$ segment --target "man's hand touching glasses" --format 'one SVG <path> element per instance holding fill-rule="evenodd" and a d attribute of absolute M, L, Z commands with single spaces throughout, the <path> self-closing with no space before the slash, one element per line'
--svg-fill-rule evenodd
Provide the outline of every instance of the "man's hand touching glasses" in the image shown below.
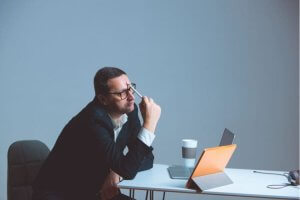
<path fill-rule="evenodd" d="M 141 103 L 139 105 L 140 109 L 144 122 L 143 127 L 152 132 L 153 133 L 154 133 L 157 125 L 157 123 L 160 117 L 161 111 L 161 109 L 159 105 L 155 103 L 153 99 L 143 95 Z"/>

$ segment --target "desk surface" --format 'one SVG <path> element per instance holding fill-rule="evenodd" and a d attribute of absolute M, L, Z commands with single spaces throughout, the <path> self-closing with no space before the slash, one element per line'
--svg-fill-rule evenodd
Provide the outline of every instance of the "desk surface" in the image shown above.
<path fill-rule="evenodd" d="M 280 189 L 270 189 L 266 187 L 267 185 L 278 184 L 284 184 L 288 183 L 285 177 L 281 176 L 262 174 L 253 173 L 253 170 L 242 169 L 238 169 L 227 168 L 225 171 L 227 175 L 231 178 L 234 183 L 229 185 L 224 186 L 208 190 L 203 191 L 202 194 L 216 195 L 229 196 L 252 197 L 276 198 L 283 199 L 300 199 L 300 186 L 290 186 Z M 171 179 L 167 170 L 168 165 L 154 164 L 154 167 L 150 170 L 139 172 L 136 177 L 132 180 L 124 180 L 118 184 L 119 188 L 126 189 L 152 190 L 157 191 L 175 192 L 184 193 L 198 193 L 198 191 L 190 189 L 184 188 L 187 180 Z M 268 172 L 282 173 L 284 172 L 278 171 L 265 171 Z"/>

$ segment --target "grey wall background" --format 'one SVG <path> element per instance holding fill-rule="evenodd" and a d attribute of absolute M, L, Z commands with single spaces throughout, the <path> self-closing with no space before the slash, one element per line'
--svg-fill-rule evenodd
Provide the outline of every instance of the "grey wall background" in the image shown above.
<path fill-rule="evenodd" d="M 143 94 L 153 97 L 162 106 L 162 114 L 154 144 L 155 162 L 167 164 L 180 163 L 180 139 L 185 138 L 196 138 L 199 142 L 198 156 L 203 148 L 217 145 L 224 128 L 226 127 L 237 133 L 236 141 L 238 148 L 228 167 L 279 170 L 289 170 L 298 168 L 299 158 L 299 59 L 299 0 L 230 0 L 218 1 L 214 0 L 200 1 L 196 0 L 148 1 L 70 1 L 44 1 L 0 0 L 0 89 L 1 93 L 0 108 L 0 199 L 6 199 L 7 150 L 10 144 L 17 140 L 28 139 L 38 139 L 44 141 L 51 149 L 64 124 L 94 97 L 92 82 L 95 71 L 104 66 L 118 66 L 127 71 L 132 81 L 137 83 L 138 87 Z M 186 199 L 184 195 L 167 194 L 170 199 Z M 189 195 L 190 200 L 200 196 Z"/>

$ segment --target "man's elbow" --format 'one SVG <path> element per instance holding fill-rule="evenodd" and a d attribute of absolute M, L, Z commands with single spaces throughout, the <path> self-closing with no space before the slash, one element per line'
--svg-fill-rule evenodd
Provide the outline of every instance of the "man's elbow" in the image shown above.
<path fill-rule="evenodd" d="M 133 172 L 129 172 L 129 171 L 126 173 L 124 173 L 123 178 L 126 180 L 130 180 L 134 179 L 137 174 L 137 171 Z"/>
<path fill-rule="evenodd" d="M 146 157 L 145 158 L 142 163 L 138 170 L 139 171 L 143 171 L 148 170 L 152 168 L 153 168 L 153 164 L 154 158 L 153 154 L 151 154 Z"/>

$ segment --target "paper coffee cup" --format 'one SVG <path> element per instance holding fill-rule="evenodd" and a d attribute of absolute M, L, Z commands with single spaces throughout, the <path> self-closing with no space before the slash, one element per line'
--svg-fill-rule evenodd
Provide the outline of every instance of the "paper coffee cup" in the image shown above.
<path fill-rule="evenodd" d="M 191 139 L 183 139 L 182 142 L 182 156 L 185 168 L 186 167 L 193 168 L 195 164 L 196 154 L 197 144 L 197 140 Z"/>

